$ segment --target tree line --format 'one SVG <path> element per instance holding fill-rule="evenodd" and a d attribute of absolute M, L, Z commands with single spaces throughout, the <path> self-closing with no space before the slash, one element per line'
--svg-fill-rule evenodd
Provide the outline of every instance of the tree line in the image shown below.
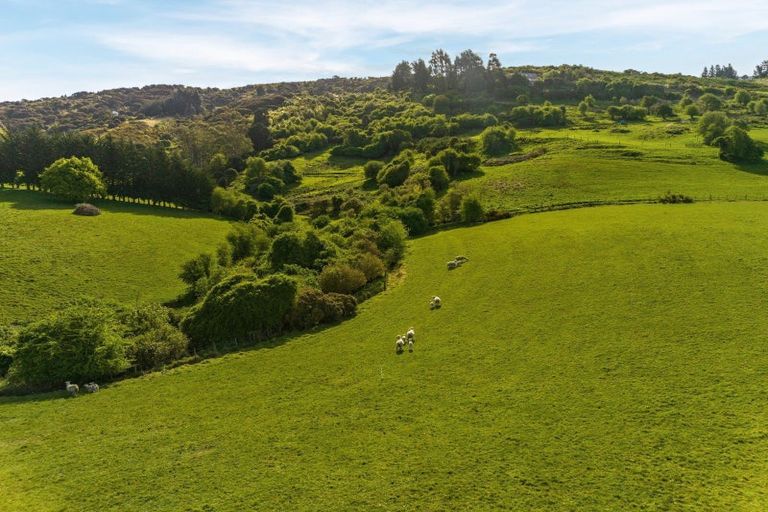
<path fill-rule="evenodd" d="M 12 132 L 0 137 L 0 186 L 8 185 L 17 187 L 24 186 L 31 189 L 40 189 L 40 175 L 53 161 L 72 156 L 89 157 L 103 173 L 106 186 L 106 196 L 112 199 L 126 201 L 144 200 L 154 204 L 165 204 L 197 209 L 208 209 L 214 184 L 206 173 L 191 166 L 176 152 L 168 150 L 161 141 L 149 146 L 107 136 L 98 138 L 82 133 L 47 133 L 37 128 L 25 130 Z"/>

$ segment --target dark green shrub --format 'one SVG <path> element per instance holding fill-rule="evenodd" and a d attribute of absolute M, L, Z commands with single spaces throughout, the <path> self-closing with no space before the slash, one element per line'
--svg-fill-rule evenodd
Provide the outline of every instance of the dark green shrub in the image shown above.
<path fill-rule="evenodd" d="M 345 294 L 351 294 L 364 286 L 367 281 L 365 274 L 357 269 L 345 264 L 336 264 L 325 266 L 319 276 L 318 281 L 323 292 L 327 293 L 331 292 Z"/>
<path fill-rule="evenodd" d="M 273 239 L 268 257 L 269 262 L 273 268 L 278 269 L 286 264 L 292 264 L 303 265 L 306 260 L 304 253 L 303 237 L 298 232 L 288 232 L 280 234 Z"/>
<path fill-rule="evenodd" d="M 453 149 L 447 149 L 442 151 L 430 160 L 430 167 L 437 165 L 442 165 L 446 172 L 450 177 L 455 178 L 464 173 L 468 173 L 476 171 L 479 167 L 481 163 L 481 159 L 479 155 L 472 153 L 471 154 L 459 152 Z"/>
<path fill-rule="evenodd" d="M 262 339 L 279 334 L 285 324 L 286 316 L 293 306 L 297 290 L 296 282 L 287 276 L 278 273 L 261 280 L 253 274 L 236 274 L 225 279 L 211 289 L 202 302 L 193 307 L 181 322 L 181 328 L 189 337 L 191 347 L 198 349 L 208 348 L 213 343 L 251 341 Z"/>
<path fill-rule="evenodd" d="M 293 222 L 294 218 L 294 210 L 292 206 L 288 204 L 283 204 L 275 216 L 275 221 L 282 223 L 288 223 Z"/>
<path fill-rule="evenodd" d="M 432 187 L 435 191 L 440 192 L 447 190 L 449 183 L 449 177 L 445 169 L 440 163 L 436 165 L 432 165 L 428 170 L 429 178 Z"/>
<path fill-rule="evenodd" d="M 227 240 L 231 248 L 231 261 L 236 262 L 248 257 L 257 255 L 265 251 L 269 246 L 270 241 L 265 232 L 252 224 L 235 224 L 232 230 L 227 236 Z"/>
<path fill-rule="evenodd" d="M 486 154 L 491 156 L 505 154 L 509 153 L 514 147 L 516 134 L 514 130 L 510 128 L 506 128 L 498 126 L 486 128 L 481 135 L 481 139 L 482 151 Z"/>
<path fill-rule="evenodd" d="M 379 227 L 377 242 L 377 247 L 384 255 L 385 260 L 389 265 L 393 265 L 399 261 L 404 255 L 406 246 L 407 232 L 401 221 L 392 220 L 381 224 Z"/>
<path fill-rule="evenodd" d="M 719 146 L 719 155 L 722 160 L 733 162 L 757 162 L 761 160 L 763 156 L 763 151 L 746 132 L 745 130 L 737 126 L 731 126 L 727 128 L 722 136 L 715 140 L 715 144 Z"/>
<path fill-rule="evenodd" d="M 291 324 L 293 328 L 302 330 L 311 328 L 324 323 L 330 323 L 354 316 L 356 312 L 357 302 L 353 296 L 334 293 L 324 293 L 314 288 L 308 288 L 300 291 L 297 297 L 296 303 L 291 313 Z"/>
<path fill-rule="evenodd" d="M 406 228 L 409 234 L 415 236 L 421 235 L 427 232 L 430 226 L 428 221 L 423 211 L 416 207 L 407 207 L 405 208 L 398 209 L 397 213 L 398 217 Z"/>
<path fill-rule="evenodd" d="M 473 196 L 467 196 L 462 200 L 461 207 L 461 212 L 462 220 L 469 223 L 482 222 L 485 216 L 483 207 L 479 199 Z"/>
<path fill-rule="evenodd" d="M 710 93 L 708 93 L 703 95 L 699 98 L 699 102 L 703 107 L 706 112 L 718 110 L 722 108 L 722 101 L 716 96 Z"/>
<path fill-rule="evenodd" d="M 384 168 L 385 164 L 380 161 L 372 160 L 367 162 L 364 166 L 364 175 L 367 180 L 376 180 L 378 175 L 380 171 Z"/>
<path fill-rule="evenodd" d="M 19 331 L 13 363 L 8 373 L 9 380 L 14 384 L 37 389 L 62 386 L 65 381 L 79 382 L 111 378 L 125 371 L 130 364 L 126 354 L 126 343 L 122 336 L 122 328 L 112 308 L 93 302 L 87 302 L 71 306 L 23 328 Z"/>
<path fill-rule="evenodd" d="M 188 339 L 184 334 L 171 324 L 171 311 L 167 308 L 154 304 L 146 304 L 123 312 L 120 316 L 120 320 L 124 325 L 127 342 L 127 354 L 134 368 L 139 371 L 145 371 L 157 368 L 181 358 L 187 353 Z"/>
<path fill-rule="evenodd" d="M 396 187 L 402 185 L 408 177 L 410 173 L 410 160 L 403 160 L 393 161 L 384 167 L 377 176 L 377 181 L 381 184 L 386 184 L 391 187 Z"/>
<path fill-rule="evenodd" d="M 366 276 L 367 281 L 371 281 L 384 276 L 386 269 L 384 262 L 378 257 L 373 254 L 365 252 L 359 255 L 352 265 Z"/>
<path fill-rule="evenodd" d="M 728 127 L 732 124 L 730 120 L 723 112 L 706 112 L 699 120 L 697 127 L 697 131 L 703 138 L 705 144 L 709 145 L 713 145 L 717 139 L 723 135 Z"/>

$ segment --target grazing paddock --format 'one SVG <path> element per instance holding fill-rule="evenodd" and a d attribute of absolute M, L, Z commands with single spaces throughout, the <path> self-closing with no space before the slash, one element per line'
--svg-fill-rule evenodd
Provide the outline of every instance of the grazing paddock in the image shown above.
<path fill-rule="evenodd" d="M 611 510 L 742 511 L 768 509 L 768 314 L 768 203 L 615 206 L 530 215 L 471 228 L 455 229 L 412 241 L 403 280 L 361 306 L 359 316 L 342 324 L 201 364 L 113 384 L 98 393 L 67 400 L 65 391 L 26 398 L 0 398 L 0 510 L 27 511 L 447 510 Z M 404 325 L 419 332 L 418 350 L 398 358 L 391 344 Z M 460 253 L 471 259 L 459 272 L 445 272 L 444 262 Z M 427 301 L 437 293 L 444 307 L 430 311 Z"/>
<path fill-rule="evenodd" d="M 175 298 L 185 287 L 178 276 L 182 263 L 201 252 L 213 250 L 218 243 L 223 241 L 231 223 L 191 212 L 114 202 L 98 203 L 103 213 L 96 217 L 73 216 L 74 204 L 57 201 L 42 193 L 8 189 L 0 191 L 0 323 L 28 320 L 45 313 L 67 301 L 85 295 L 127 302 L 139 300 L 150 301 L 165 301 Z"/>

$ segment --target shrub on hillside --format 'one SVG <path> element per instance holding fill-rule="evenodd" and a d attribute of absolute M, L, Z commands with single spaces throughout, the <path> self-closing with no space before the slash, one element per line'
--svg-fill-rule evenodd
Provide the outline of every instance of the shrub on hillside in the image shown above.
<path fill-rule="evenodd" d="M 763 151 L 746 132 L 745 130 L 737 126 L 730 126 L 725 131 L 723 135 L 715 140 L 715 144 L 719 146 L 719 155 L 722 160 L 733 162 L 757 162 L 761 160 L 763 156 Z"/>
<path fill-rule="evenodd" d="M 479 155 L 472 153 L 465 153 L 456 151 L 455 149 L 450 148 L 440 152 L 429 161 L 430 167 L 439 165 L 443 167 L 446 172 L 451 178 L 455 178 L 464 173 L 470 173 L 476 171 L 479 167 L 481 163 L 481 159 Z"/>
<path fill-rule="evenodd" d="M 364 175 L 367 180 L 376 180 L 379 173 L 384 167 L 385 164 L 382 161 L 372 160 L 367 162 L 364 166 Z"/>
<path fill-rule="evenodd" d="M 9 380 L 14 384 L 36 389 L 61 386 L 65 381 L 81 382 L 91 380 L 101 380 L 112 377 L 126 370 L 130 365 L 126 352 L 126 343 L 122 336 L 122 328 L 112 308 L 92 302 L 84 302 L 52 314 L 42 320 L 24 327 L 19 331 L 13 363 L 9 371 Z"/>
<path fill-rule="evenodd" d="M 732 124 L 730 120 L 723 112 L 706 112 L 700 119 L 697 126 L 697 131 L 703 138 L 706 145 L 713 145 L 717 139 L 723 135 L 728 127 Z"/>
<path fill-rule="evenodd" d="M 405 253 L 406 241 L 408 234 L 402 222 L 393 220 L 380 225 L 377 240 L 377 247 L 384 255 L 384 259 L 389 265 L 393 265 L 401 259 Z"/>
<path fill-rule="evenodd" d="M 353 263 L 354 268 L 360 270 L 366 277 L 367 281 L 371 281 L 384 276 L 386 269 L 384 262 L 378 257 L 373 254 L 365 252 L 359 255 Z"/>
<path fill-rule="evenodd" d="M 438 164 L 429 166 L 428 172 L 430 183 L 432 187 L 435 191 L 440 192 L 447 190 L 450 180 L 445 168 L 440 164 Z"/>
<path fill-rule="evenodd" d="M 429 222 L 421 208 L 413 207 L 398 208 L 396 214 L 408 231 L 409 235 L 416 236 L 424 234 L 429 230 L 430 226 Z"/>
<path fill-rule="evenodd" d="M 242 224 L 238 223 L 233 226 L 232 230 L 226 237 L 231 249 L 230 255 L 233 262 L 236 262 L 248 257 L 257 255 L 267 250 L 270 243 L 269 239 L 265 232 L 258 227 L 252 224 Z"/>
<path fill-rule="evenodd" d="M 356 312 L 357 302 L 353 296 L 335 293 L 324 293 L 316 289 L 308 288 L 300 291 L 291 314 L 291 324 L 293 328 L 301 330 L 311 328 L 324 323 L 330 323 L 354 316 Z"/>
<path fill-rule="evenodd" d="M 490 156 L 505 154 L 509 153 L 514 147 L 516 134 L 514 130 L 510 128 L 506 128 L 499 126 L 494 126 L 484 130 L 481 135 L 481 139 L 482 151 L 486 154 Z"/>
<path fill-rule="evenodd" d="M 120 320 L 124 326 L 127 344 L 127 354 L 134 369 L 141 371 L 145 371 L 157 368 L 183 357 L 186 353 L 188 345 L 188 339 L 182 332 L 171 324 L 171 313 L 169 309 L 156 304 L 146 304 L 124 311 L 120 316 Z"/>
<path fill-rule="evenodd" d="M 391 187 L 396 187 L 402 185 L 409 176 L 411 163 L 408 159 L 392 161 L 379 171 L 377 177 L 377 181 L 381 184 L 385 184 Z"/>
<path fill-rule="evenodd" d="M 461 212 L 462 220 L 469 223 L 482 222 L 485 216 L 483 207 L 479 199 L 474 196 L 467 196 L 463 198 L 461 205 Z"/>
<path fill-rule="evenodd" d="M 351 294 L 363 287 L 367 281 L 365 274 L 361 271 L 346 264 L 335 264 L 324 267 L 319 276 L 318 281 L 323 292 L 327 293 L 334 292 L 332 293 Z"/>
<path fill-rule="evenodd" d="M 193 307 L 181 322 L 181 329 L 189 337 L 191 347 L 198 349 L 208 348 L 212 343 L 250 341 L 264 339 L 280 333 L 285 324 L 286 316 L 292 309 L 297 291 L 296 282 L 287 276 L 280 274 L 274 274 L 262 280 L 252 274 L 235 274 L 223 280 L 209 291 L 202 302 Z"/>

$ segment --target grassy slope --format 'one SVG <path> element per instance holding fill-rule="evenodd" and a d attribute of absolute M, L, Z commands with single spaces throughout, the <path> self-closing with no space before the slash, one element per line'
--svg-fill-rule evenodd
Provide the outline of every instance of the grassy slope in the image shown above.
<path fill-rule="evenodd" d="M 653 138 L 646 138 L 660 133 L 668 123 L 659 121 L 629 125 L 630 133 L 613 133 L 608 130 L 567 130 L 519 131 L 520 137 L 534 137 L 550 149 L 545 156 L 524 162 L 498 167 L 483 167 L 483 176 L 466 182 L 466 187 L 479 193 L 489 207 L 505 210 L 530 206 L 585 201 L 608 201 L 632 199 L 655 199 L 669 191 L 689 195 L 699 199 L 768 199 L 768 166 L 764 163 L 753 165 L 736 165 L 719 160 L 717 148 L 703 146 L 699 137 L 690 132 L 682 135 Z M 768 143 L 768 130 L 761 129 L 750 132 L 756 140 Z"/>
<path fill-rule="evenodd" d="M 607 207 L 526 216 L 473 228 L 448 231 L 413 242 L 403 282 L 364 305 L 358 319 L 281 344 L 111 386 L 99 394 L 71 400 L 50 394 L 26 399 L 0 398 L 0 509 L 12 511 L 93 510 L 501 510 L 765 510 L 768 506 L 768 395 L 768 317 L 759 312 L 768 299 L 768 203 L 705 204 Z M 416 353 L 394 356 L 393 337 L 412 325 L 417 329 Z M 460 252 L 472 258 L 464 268 L 448 273 L 443 262 Z M 444 309 L 432 313 L 425 306 L 435 292 L 444 298 Z"/>
<path fill-rule="evenodd" d="M 177 276 L 182 262 L 197 254 L 210 249 L 225 238 L 229 223 L 188 212 L 119 203 L 104 203 L 102 215 L 94 218 L 71 215 L 72 205 L 55 202 L 43 194 L 23 191 L 0 190 L 0 322 L 29 319 L 77 296 L 88 295 L 124 301 L 141 300 L 162 301 L 172 299 L 184 288 Z"/>

